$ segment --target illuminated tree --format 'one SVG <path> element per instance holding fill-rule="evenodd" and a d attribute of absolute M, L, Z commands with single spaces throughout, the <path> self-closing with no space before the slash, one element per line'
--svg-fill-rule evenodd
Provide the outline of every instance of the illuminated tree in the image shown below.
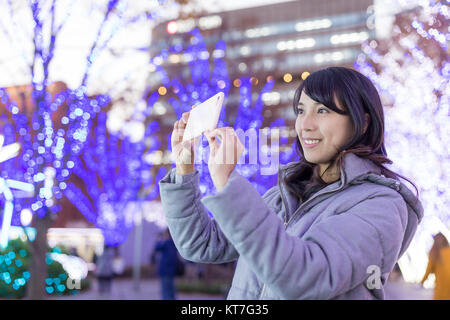
<path fill-rule="evenodd" d="M 432 233 L 442 232 L 448 236 L 450 198 L 448 192 L 450 185 L 449 175 L 450 169 L 450 158 L 448 145 L 450 145 L 449 100 L 450 87 L 449 83 L 450 71 L 450 64 L 448 60 L 448 28 L 449 11 L 444 2 L 434 1 L 421 1 L 419 6 L 397 15 L 389 38 L 378 41 L 372 41 L 363 45 L 363 53 L 354 66 L 370 78 L 376 85 L 380 92 L 385 109 L 386 133 L 386 145 L 389 157 L 393 162 L 393 169 L 403 175 L 411 179 L 418 186 L 425 216 L 408 250 L 399 262 L 406 281 L 420 281 L 426 267 L 428 250 L 432 243 Z"/>
<path fill-rule="evenodd" d="M 152 12 L 144 9 L 133 16 L 129 16 L 128 1 L 112 0 L 92 2 L 86 12 L 85 23 L 89 22 L 91 10 L 102 15 L 97 29 L 93 29 L 91 35 L 83 34 L 84 42 L 91 43 L 84 58 L 85 65 L 78 83 L 52 91 L 51 72 L 56 73 L 59 68 L 51 68 L 56 59 L 58 44 L 74 9 L 75 2 L 59 0 L 31 0 L 29 1 L 10 1 L 2 3 L 2 18 L 0 24 L 1 41 L 4 52 L 10 53 L 6 61 L 1 61 L 2 73 L 10 73 L 11 78 L 25 74 L 27 84 L 18 93 L 5 88 L 0 89 L 2 112 L 9 117 L 4 126 L 6 143 L 21 143 L 22 153 L 15 159 L 9 160 L 2 165 L 2 177 L 33 183 L 36 194 L 31 200 L 15 201 L 15 211 L 30 208 L 34 214 L 33 225 L 37 231 L 36 239 L 30 243 L 32 253 L 30 286 L 28 292 L 30 298 L 38 299 L 44 297 L 44 282 L 46 271 L 45 254 L 47 245 L 46 234 L 55 214 L 59 211 L 58 203 L 67 184 L 65 182 L 73 170 L 78 157 L 82 151 L 96 114 L 110 102 L 109 96 L 97 95 L 88 96 L 88 88 L 94 84 L 89 80 L 93 66 L 102 52 L 111 50 L 109 45 L 119 30 L 143 20 L 150 20 L 159 15 L 157 11 Z M 164 11 L 166 3 L 173 3 L 178 1 L 162 1 L 157 2 L 155 9 Z M 69 66 L 78 61 L 68 60 L 62 64 Z"/>
<path fill-rule="evenodd" d="M 262 129 L 264 104 L 262 97 L 272 89 L 274 82 L 270 77 L 255 98 L 253 93 L 256 82 L 253 77 L 242 77 L 233 85 L 238 87 L 240 100 L 236 102 L 228 100 L 229 92 L 232 87 L 225 58 L 226 44 L 223 40 L 216 43 L 213 52 L 209 52 L 199 30 L 195 28 L 192 33 L 191 43 L 185 47 L 175 46 L 161 52 L 153 57 L 150 66 L 154 68 L 163 86 L 167 91 L 163 97 L 158 90 L 150 91 L 147 100 L 148 110 L 141 111 L 142 117 L 151 118 L 151 112 L 157 103 L 161 102 L 172 107 L 178 119 L 194 105 L 199 104 L 220 91 L 225 93 L 224 107 L 219 118 L 218 127 L 231 126 L 236 130 L 244 133 L 240 137 L 243 143 L 247 140 L 243 161 L 237 165 L 237 170 L 251 182 L 261 195 L 276 183 L 278 164 L 273 172 L 264 173 L 262 159 L 268 156 L 276 157 L 277 163 L 286 163 L 294 160 L 297 156 L 295 152 L 295 142 L 290 148 L 286 148 L 288 137 L 280 136 L 276 128 L 285 126 L 285 119 L 277 119 L 269 125 L 268 138 Z M 209 149 L 207 139 L 203 137 L 201 138 L 195 162 L 196 169 L 200 172 L 200 189 L 206 195 L 214 192 L 214 187 L 207 168 Z M 172 54 L 182 54 L 187 60 L 187 65 L 178 67 L 176 71 L 167 69 L 164 65 Z M 171 150 L 170 133 L 162 147 Z M 183 78 L 184 71 L 188 71 L 189 76 Z M 236 115 L 230 113 L 232 109 L 237 109 Z M 132 114 L 139 114 L 138 110 Z"/>
<path fill-rule="evenodd" d="M 84 191 L 73 183 L 69 183 L 64 193 L 67 197 L 84 216 L 97 227 L 101 229 L 105 240 L 105 245 L 116 246 L 124 242 L 134 225 L 135 215 L 127 209 L 130 204 L 139 201 L 147 201 L 155 199 L 159 193 L 157 181 L 162 178 L 166 170 L 161 167 L 156 175 L 152 175 L 152 165 L 145 161 L 145 154 L 159 148 L 158 140 L 147 148 L 145 144 L 145 139 L 134 143 L 127 137 L 121 137 L 107 132 L 106 125 L 107 114 L 100 110 L 93 134 L 89 138 L 83 153 L 74 164 L 74 174 L 84 182 Z M 154 138 L 160 126 L 155 122 L 151 122 L 147 127 L 143 137 Z"/>

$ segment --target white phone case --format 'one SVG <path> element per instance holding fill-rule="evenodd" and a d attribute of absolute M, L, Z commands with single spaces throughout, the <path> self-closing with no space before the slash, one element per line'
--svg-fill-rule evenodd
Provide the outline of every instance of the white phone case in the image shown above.
<path fill-rule="evenodd" d="M 185 129 L 183 137 L 183 141 L 187 141 L 202 135 L 206 131 L 211 130 L 216 128 L 219 118 L 224 99 L 224 92 L 220 92 L 205 101 L 191 110 L 189 114 L 189 118 Z"/>

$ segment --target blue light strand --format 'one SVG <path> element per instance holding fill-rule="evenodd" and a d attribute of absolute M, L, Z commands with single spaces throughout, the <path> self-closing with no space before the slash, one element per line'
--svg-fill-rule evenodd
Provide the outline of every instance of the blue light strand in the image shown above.
<path fill-rule="evenodd" d="M 98 30 L 92 45 L 87 56 L 85 69 L 84 74 L 82 78 L 81 85 L 80 87 L 84 87 L 86 85 L 91 67 L 99 52 L 97 45 L 99 40 L 103 34 L 103 32 L 111 14 L 117 6 L 120 0 L 108 0 L 107 8 L 100 26 Z M 108 38 L 111 39 L 112 35 Z M 103 45 L 106 46 L 106 43 Z"/>
<path fill-rule="evenodd" d="M 91 120 L 99 110 L 109 103 L 109 98 L 103 95 L 90 99 L 80 90 L 69 90 L 57 93 L 52 101 L 46 97 L 47 102 L 45 106 L 50 110 L 42 113 L 44 128 L 39 125 L 39 117 L 35 111 L 32 115 L 31 121 L 35 129 L 30 128 L 27 124 L 28 120 L 25 113 L 15 111 L 16 103 L 11 101 L 5 89 L 0 89 L 2 100 L 10 114 L 7 121 L 4 125 L 5 138 L 8 143 L 19 142 L 22 146 L 22 152 L 18 159 L 11 159 L 3 164 L 2 176 L 34 183 L 37 187 L 40 182 L 34 179 L 42 173 L 39 168 L 49 166 L 55 168 L 55 183 L 51 190 L 57 200 L 62 197 L 61 189 L 65 189 L 65 183 L 73 169 L 74 159 L 82 149 L 91 125 Z M 45 206 L 47 198 L 43 198 L 41 186 L 34 200 L 26 199 L 20 199 L 15 208 L 16 215 L 13 219 L 14 224 L 18 224 L 17 212 L 25 208 L 30 208 L 35 212 L 39 211 L 38 217 L 42 217 L 47 210 L 40 210 Z M 52 118 L 62 105 L 67 105 L 69 117 L 63 116 L 60 126 L 57 122 L 54 128 Z M 52 203 L 48 203 L 55 213 L 59 210 L 60 206 L 51 206 Z M 16 138 L 16 130 L 19 133 Z"/>
<path fill-rule="evenodd" d="M 225 106 L 231 84 L 225 59 L 226 45 L 225 41 L 216 42 L 215 53 L 209 54 L 203 39 L 199 31 L 195 28 L 192 32 L 191 44 L 185 49 L 170 47 L 171 53 L 183 53 L 192 59 L 188 64 L 191 77 L 191 81 L 185 84 L 178 76 L 170 80 L 161 63 L 168 57 L 167 51 L 162 51 L 158 56 L 159 63 L 155 71 L 163 81 L 163 85 L 170 83 L 169 88 L 173 90 L 175 97 L 171 96 L 167 99 L 179 119 L 182 113 L 190 110 L 191 106 L 203 101 L 219 91 L 223 91 L 226 97 Z M 252 102 L 251 85 L 250 78 L 241 78 L 240 99 L 237 116 L 233 128 L 245 130 L 252 128 L 256 130 L 260 129 L 263 118 L 262 113 L 264 106 L 262 99 L 263 94 L 272 90 L 274 84 L 274 80 L 269 80 L 259 93 L 255 103 Z M 256 173 L 259 169 L 258 165 L 248 164 L 238 165 L 237 170 L 251 181 L 261 194 L 276 183 L 276 176 L 263 176 Z M 203 163 L 208 161 L 206 152 L 202 160 L 202 165 L 195 165 L 200 174 L 200 188 L 203 194 L 212 194 L 215 190 L 208 171 Z M 280 152 L 282 159 L 287 162 L 296 160 L 297 156 L 291 147 L 287 151 Z M 226 112 L 229 106 L 222 109 L 219 120 L 218 127 L 228 126 L 226 119 Z M 204 151 L 208 146 L 208 142 L 202 137 L 201 143 Z M 210 72 L 209 59 L 212 55 L 214 64 L 212 72 Z M 170 133 L 166 139 L 167 147 L 171 151 Z M 283 139 L 282 143 L 287 144 L 287 139 Z"/>
<path fill-rule="evenodd" d="M 150 172 L 152 166 L 145 163 L 143 157 L 145 150 L 145 139 L 135 144 L 128 139 L 107 132 L 106 125 L 107 117 L 105 112 L 101 111 L 97 118 L 97 123 L 94 130 L 95 134 L 91 136 L 81 157 L 83 165 L 77 165 L 74 173 L 84 180 L 88 194 L 84 195 L 79 187 L 70 184 L 65 192 L 67 197 L 80 211 L 87 219 L 101 229 L 105 240 L 106 244 L 115 246 L 125 241 L 134 224 L 133 217 L 127 216 L 126 208 L 131 202 L 154 199 L 158 194 L 158 190 L 153 190 L 146 195 L 142 195 L 142 189 L 155 184 L 156 178 L 144 173 Z M 159 124 L 155 121 L 147 125 L 144 136 L 151 139 L 159 129 Z M 158 171 L 156 179 L 161 179 L 166 169 Z M 155 150 L 160 147 L 158 143 L 153 143 L 149 151 Z"/>

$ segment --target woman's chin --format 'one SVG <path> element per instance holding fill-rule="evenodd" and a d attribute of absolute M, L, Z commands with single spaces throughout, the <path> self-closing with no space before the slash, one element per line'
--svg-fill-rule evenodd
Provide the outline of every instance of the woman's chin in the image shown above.
<path fill-rule="evenodd" d="M 307 156 L 305 155 L 304 157 L 306 161 L 312 164 L 318 165 L 322 164 L 326 164 L 330 162 L 326 159 L 318 157 Z"/>
<path fill-rule="evenodd" d="M 311 156 L 309 156 L 305 154 L 304 157 L 306 161 L 312 164 L 316 164 L 320 163 L 320 161 L 321 159 L 317 157 Z"/>

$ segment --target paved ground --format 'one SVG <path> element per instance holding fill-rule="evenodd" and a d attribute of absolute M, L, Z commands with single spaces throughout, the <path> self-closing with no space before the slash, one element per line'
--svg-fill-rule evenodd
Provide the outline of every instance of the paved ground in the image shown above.
<path fill-rule="evenodd" d="M 95 279 L 91 282 L 92 286 L 89 290 L 83 291 L 79 294 L 72 296 L 55 297 L 54 299 L 75 300 L 157 300 L 161 299 L 159 281 L 156 279 L 144 279 L 139 282 L 139 286 L 137 289 L 132 279 L 114 279 L 110 295 L 100 295 L 98 291 L 98 285 Z M 177 293 L 177 299 L 182 300 L 207 300 L 216 299 L 214 300 L 224 299 L 224 296 L 220 295 L 210 295 L 199 293 Z"/>
<path fill-rule="evenodd" d="M 54 298 L 55 299 L 80 300 L 156 300 L 160 299 L 159 283 L 157 279 L 147 279 L 141 280 L 139 289 L 136 289 L 131 279 L 116 279 L 113 284 L 110 296 L 102 296 L 98 294 L 97 283 L 93 280 L 91 289 L 77 295 Z M 416 284 L 412 284 L 406 283 L 400 280 L 388 282 L 386 286 L 386 299 L 391 300 L 430 300 L 433 296 L 433 290 L 429 289 L 424 289 Z M 226 297 L 219 295 L 211 295 L 191 293 L 178 293 L 178 300 L 220 300 Z"/>
<path fill-rule="evenodd" d="M 391 281 L 386 284 L 386 299 L 389 300 L 433 300 L 433 289 L 425 289 L 418 284 L 408 283 L 401 280 Z"/>

